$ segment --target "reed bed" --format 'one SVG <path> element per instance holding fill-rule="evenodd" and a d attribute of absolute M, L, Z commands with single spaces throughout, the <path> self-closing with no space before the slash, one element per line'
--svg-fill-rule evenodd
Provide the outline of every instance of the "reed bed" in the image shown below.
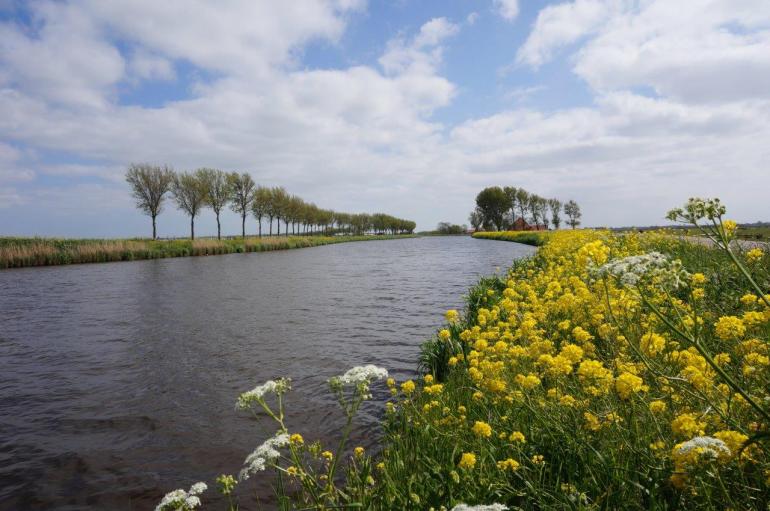
<path fill-rule="evenodd" d="M 318 236 L 256 237 L 218 240 L 214 239 L 182 240 L 141 240 L 60 239 L 48 238 L 0 238 L 0 268 L 4 268 L 126 261 L 161 258 L 216 255 L 302 248 L 343 242 L 381 240 L 411 237 L 410 235 L 379 235 L 375 236 Z"/>

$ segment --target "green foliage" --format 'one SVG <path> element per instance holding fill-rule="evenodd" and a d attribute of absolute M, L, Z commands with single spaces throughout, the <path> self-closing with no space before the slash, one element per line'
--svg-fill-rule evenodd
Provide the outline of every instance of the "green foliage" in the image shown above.
<path fill-rule="evenodd" d="M 508 241 L 525 244 L 533 246 L 541 246 L 546 242 L 548 235 L 546 232 L 523 231 L 499 231 L 497 232 L 478 232 L 473 234 L 473 238 L 504 241 Z"/>

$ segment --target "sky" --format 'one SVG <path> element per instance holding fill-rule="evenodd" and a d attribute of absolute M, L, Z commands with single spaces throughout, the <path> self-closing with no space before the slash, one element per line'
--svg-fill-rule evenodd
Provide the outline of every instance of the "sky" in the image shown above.
<path fill-rule="evenodd" d="M 580 0 L 561 2 L 538 0 L 167 0 L 0 0 L 0 235 L 115 237 L 150 235 L 150 220 L 136 209 L 123 175 L 130 162 L 167 164 L 180 171 L 206 167 L 250 173 L 259 185 L 280 186 L 321 207 L 350 212 L 383 212 L 416 221 L 420 230 L 433 229 L 438 222 L 466 223 L 479 189 L 493 185 L 521 187 L 543 196 L 579 202 L 585 226 L 661 225 L 666 212 L 691 196 L 720 197 L 728 207 L 728 216 L 740 221 L 770 220 L 770 8 L 769 0 Z M 188 219 L 169 202 L 158 220 L 160 236 L 183 236 L 189 231 Z M 206 209 L 196 223 L 197 234 L 215 234 L 214 214 Z M 223 214 L 223 232 L 237 234 L 240 223 L 235 213 Z"/>

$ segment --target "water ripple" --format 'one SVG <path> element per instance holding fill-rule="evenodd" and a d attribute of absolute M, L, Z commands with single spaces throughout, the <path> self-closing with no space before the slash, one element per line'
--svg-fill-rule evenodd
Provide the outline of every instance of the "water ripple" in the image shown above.
<path fill-rule="evenodd" d="M 413 375 L 420 343 L 435 331 L 446 309 L 462 307 L 462 295 L 476 279 L 533 251 L 517 244 L 452 237 L 342 244 L 292 251 L 0 271 L 0 510 L 35 509 L 151 509 L 166 491 L 237 471 L 245 455 L 263 439 L 251 418 L 233 412 L 235 396 L 268 378 L 291 376 L 295 390 L 288 396 L 289 424 L 310 439 L 335 440 L 342 418 L 324 381 L 354 365 L 373 363 L 387 367 L 399 380 Z M 367 447 L 375 444 L 382 433 L 377 424 L 387 392 L 378 387 L 374 401 L 363 408 L 353 440 Z M 258 494 L 266 497 L 271 493 L 266 481 L 256 481 Z M 254 509 L 254 502 L 242 501 L 242 510 Z"/>

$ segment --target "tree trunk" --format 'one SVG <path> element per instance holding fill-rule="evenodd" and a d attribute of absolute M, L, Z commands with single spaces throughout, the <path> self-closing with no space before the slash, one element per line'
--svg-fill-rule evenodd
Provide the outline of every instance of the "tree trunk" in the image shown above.
<path fill-rule="evenodd" d="M 152 215 L 152 225 L 153 233 L 152 237 L 154 241 L 155 240 L 157 239 L 156 228 L 156 216 L 158 215 Z"/>
<path fill-rule="evenodd" d="M 245 224 L 246 216 L 245 212 L 242 216 L 242 236 L 245 240 Z"/>
<path fill-rule="evenodd" d="M 191 240 L 193 240 L 195 239 L 194 226 L 194 216 L 191 215 Z"/>
<path fill-rule="evenodd" d="M 261 218 L 262 217 L 258 218 L 258 235 L 260 239 L 262 236 L 262 231 Z"/>
<path fill-rule="evenodd" d="M 277 235 L 280 236 L 280 225 L 281 221 L 279 216 L 277 219 Z"/>
<path fill-rule="evenodd" d="M 217 223 L 218 234 L 217 236 L 218 240 L 221 240 L 221 226 L 220 221 L 219 214 L 217 211 L 216 215 Z"/>

